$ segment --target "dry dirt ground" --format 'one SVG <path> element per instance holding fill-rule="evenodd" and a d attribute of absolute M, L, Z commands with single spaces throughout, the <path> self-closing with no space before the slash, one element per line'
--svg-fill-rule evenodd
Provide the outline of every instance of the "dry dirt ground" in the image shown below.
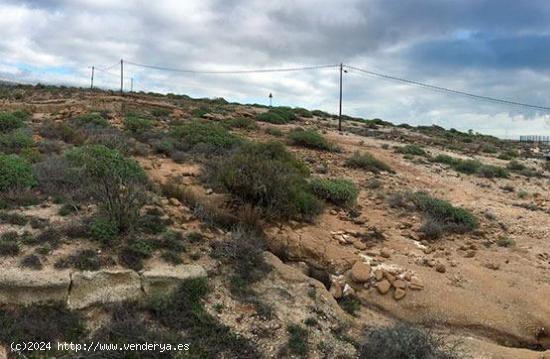
<path fill-rule="evenodd" d="M 212 313 L 239 333 L 254 339 L 268 356 L 276 351 L 285 336 L 284 323 L 302 321 L 311 315 L 313 308 L 324 313 L 326 320 L 316 331 L 316 342 L 328 340 L 335 353 L 354 353 L 353 346 L 326 333 L 334 332 L 333 323 L 346 323 L 359 341 L 362 325 L 385 325 L 397 319 L 430 326 L 461 342 L 464 353 L 474 358 L 550 358 L 550 329 L 550 182 L 548 178 L 529 178 L 513 174 L 509 179 L 490 179 L 458 173 L 446 166 L 417 158 L 406 159 L 391 148 L 404 142 L 335 131 L 331 123 L 314 117 L 300 122 L 300 127 L 320 129 L 331 142 L 341 147 L 341 152 L 329 153 L 294 147 L 288 147 L 313 168 L 322 165 L 328 169 L 327 176 L 349 178 L 361 189 L 358 201 L 360 216 L 351 219 L 342 209 L 329 207 L 312 223 L 289 222 L 269 225 L 266 230 L 270 251 L 278 255 L 266 254 L 275 269 L 254 287 L 258 294 L 273 306 L 278 318 L 258 323 L 252 309 L 235 302 L 221 285 L 208 299 L 211 305 L 221 303 L 227 310 Z M 33 121 L 37 123 L 47 118 L 61 120 L 96 109 L 113 111 L 112 124 L 121 125 L 119 113 L 124 107 L 167 108 L 174 119 L 189 119 L 190 109 L 161 97 L 136 96 L 123 98 L 99 93 L 48 99 L 45 94 L 20 102 L 12 101 L 0 103 L 0 110 L 24 109 L 33 113 Z M 399 191 L 426 191 L 457 206 L 471 210 L 481 221 L 480 229 L 468 234 L 449 235 L 436 242 L 422 241 L 417 232 L 423 220 L 419 213 L 390 207 L 386 198 Z M 178 163 L 157 154 L 137 158 L 153 181 L 160 183 L 167 181 L 194 188 L 205 196 L 217 198 L 203 187 L 199 179 L 200 165 L 193 163 Z M 368 151 L 391 166 L 396 172 L 374 174 L 344 167 L 345 159 L 357 150 Z M 160 203 L 174 220 L 174 228 L 203 231 L 189 207 L 165 197 Z M 359 311 L 354 317 L 341 310 L 335 299 L 353 292 L 363 303 Z M 65 220 L 55 215 L 58 209 L 51 203 L 43 207 L 21 209 L 22 213 L 48 218 L 54 223 Z M 330 274 L 330 292 L 319 282 L 303 274 L 307 267 L 322 269 Z M 238 131 L 244 136 L 257 140 L 279 139 L 265 133 L 264 129 L 273 125 L 260 123 L 260 130 L 250 132 Z M 351 268 L 357 263 L 369 264 L 371 271 L 366 280 L 354 280 Z M 518 190 L 527 191 L 542 210 L 531 210 L 517 205 L 527 201 L 517 197 Z M 212 273 L 223 271 L 215 261 L 204 256 L 199 261 Z M 517 245 L 508 248 L 495 245 L 500 237 L 512 238 Z M 492 156 L 476 155 L 483 162 L 502 165 L 507 163 Z M 465 155 L 427 146 L 426 150 L 433 155 L 444 153 L 460 157 Z M 254 114 L 262 110 L 234 105 L 233 112 Z M 16 258 L 3 258 L 0 267 L 17 266 Z M 61 256 L 75 248 L 75 244 L 58 249 L 53 255 Z M 207 240 L 220 237 L 224 232 L 205 231 Z M 380 187 L 369 188 L 373 178 L 380 181 Z M 279 129 L 287 131 L 297 125 L 279 125 Z M 157 259 L 152 257 L 145 265 L 151 268 Z M 516 193 L 503 190 L 506 186 L 516 188 Z M 232 114 L 214 118 L 221 122 Z M 314 350 L 311 357 L 325 356 Z M 381 283 L 386 281 L 392 286 L 385 288 Z M 93 246 L 92 242 L 78 245 Z"/>

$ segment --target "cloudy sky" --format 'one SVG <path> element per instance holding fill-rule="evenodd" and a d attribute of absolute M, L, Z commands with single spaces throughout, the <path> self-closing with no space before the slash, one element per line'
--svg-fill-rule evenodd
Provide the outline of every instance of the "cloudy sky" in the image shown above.
<path fill-rule="evenodd" d="M 119 87 L 119 67 L 116 63 L 122 58 L 131 62 L 183 69 L 220 70 L 274 68 L 345 63 L 357 67 L 458 90 L 550 107 L 550 2 L 543 0 L 316 0 L 154 0 L 48 0 L 22 1 L 0 0 L 0 78 L 29 82 L 59 83 L 88 86 L 91 64 L 108 71 L 96 71 L 96 85 L 106 88 Z M 382 118 L 396 123 L 433 124 L 465 130 L 470 129 L 503 137 L 524 134 L 550 134 L 550 113 L 483 102 L 415 87 L 349 71 L 344 77 L 344 113 L 369 118 Z M 317 108 L 335 113 L 338 109 L 338 70 L 334 68 L 286 73 L 224 75 L 186 74 L 145 69 L 126 64 L 125 78 L 134 77 L 134 90 L 184 93 L 196 97 L 223 97 L 232 101 L 267 103 L 267 95 L 272 91 L 275 104 Z"/>

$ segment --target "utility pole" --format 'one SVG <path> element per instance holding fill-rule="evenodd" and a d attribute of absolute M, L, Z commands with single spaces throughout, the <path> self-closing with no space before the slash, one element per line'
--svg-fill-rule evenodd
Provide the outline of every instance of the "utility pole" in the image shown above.
<path fill-rule="evenodd" d="M 120 66 L 121 74 L 120 72 L 121 77 L 120 84 L 120 91 L 122 95 L 123 91 L 123 60 L 122 58 L 120 62 Z"/>
<path fill-rule="evenodd" d="M 340 84 L 339 93 L 339 112 L 338 127 L 338 131 L 341 131 L 342 129 L 341 125 L 342 119 L 342 88 L 343 68 L 343 63 L 341 63 L 339 69 L 340 69 L 340 73 L 339 86 Z"/>
<path fill-rule="evenodd" d="M 268 97 L 269 97 L 269 106 L 272 107 L 272 100 L 273 96 L 271 92 Z"/>
<path fill-rule="evenodd" d="M 130 91 L 132 94 L 133 90 L 133 81 L 134 83 L 133 79 L 134 80 L 132 76 L 131 81 L 131 87 Z"/>
<path fill-rule="evenodd" d="M 93 66 L 90 68 L 92 69 L 91 74 L 91 85 L 90 89 L 92 90 L 93 89 L 94 73 L 95 67 Z"/>

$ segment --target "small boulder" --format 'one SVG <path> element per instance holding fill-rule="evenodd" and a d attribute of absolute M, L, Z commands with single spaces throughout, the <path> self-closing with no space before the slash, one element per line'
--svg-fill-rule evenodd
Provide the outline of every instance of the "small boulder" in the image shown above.
<path fill-rule="evenodd" d="M 446 268 L 444 264 L 441 263 L 437 263 L 435 267 L 436 271 L 440 273 L 444 273 L 446 272 Z"/>
<path fill-rule="evenodd" d="M 389 291 L 391 287 L 391 283 L 388 280 L 384 279 L 383 281 L 377 282 L 375 286 L 380 294 L 384 295 L 385 294 Z"/>
<path fill-rule="evenodd" d="M 405 297 L 406 293 L 406 291 L 404 289 L 400 288 L 396 288 L 396 289 L 394 293 L 394 299 L 396 300 L 400 300 Z"/>
<path fill-rule="evenodd" d="M 357 261 L 353 266 L 351 270 L 351 277 L 355 282 L 362 283 L 368 281 L 370 277 L 371 267 L 367 264 L 360 261 Z"/>
<path fill-rule="evenodd" d="M 332 296 L 336 299 L 340 299 L 343 295 L 343 291 L 342 288 L 339 283 L 335 282 L 333 282 L 331 286 L 329 291 Z"/>

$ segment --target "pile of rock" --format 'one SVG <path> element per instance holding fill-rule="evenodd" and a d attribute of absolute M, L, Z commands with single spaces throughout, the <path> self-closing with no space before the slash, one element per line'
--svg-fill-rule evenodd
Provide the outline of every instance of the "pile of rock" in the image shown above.
<path fill-rule="evenodd" d="M 331 294 L 337 299 L 343 296 L 353 294 L 358 290 L 375 288 L 380 295 L 385 295 L 393 289 L 393 299 L 400 300 L 406 296 L 408 290 L 421 290 L 425 287 L 418 277 L 415 276 L 413 272 L 404 269 L 375 262 L 369 264 L 360 260 L 352 266 L 350 271 L 343 276 L 338 277 L 334 280 L 330 289 Z M 372 269 L 371 264 L 376 268 Z"/>

